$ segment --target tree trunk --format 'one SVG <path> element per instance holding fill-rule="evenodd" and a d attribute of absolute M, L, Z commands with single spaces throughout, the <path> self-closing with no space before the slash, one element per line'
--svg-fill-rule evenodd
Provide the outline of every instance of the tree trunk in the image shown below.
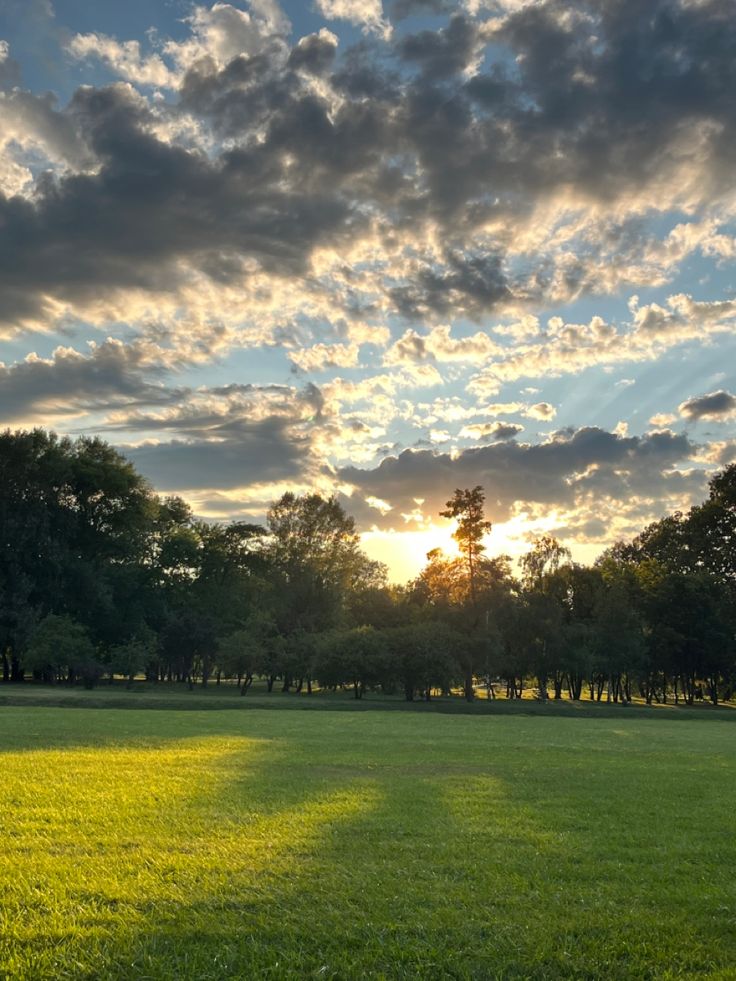
<path fill-rule="evenodd" d="M 716 677 L 712 676 L 709 680 L 710 697 L 713 705 L 718 705 L 718 682 Z"/>
<path fill-rule="evenodd" d="M 473 675 L 472 668 L 466 669 L 464 687 L 464 697 L 467 702 L 473 702 L 475 695 L 473 680 Z"/>
<path fill-rule="evenodd" d="M 555 670 L 553 679 L 554 695 L 554 700 L 561 700 L 562 696 L 562 691 L 564 679 L 564 674 Z"/>

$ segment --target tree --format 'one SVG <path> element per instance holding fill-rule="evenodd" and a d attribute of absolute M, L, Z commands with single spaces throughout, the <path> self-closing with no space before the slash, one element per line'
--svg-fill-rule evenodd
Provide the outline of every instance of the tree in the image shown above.
<path fill-rule="evenodd" d="M 217 639 L 214 623 L 211 617 L 201 614 L 195 610 L 188 610 L 172 616 L 165 625 L 160 636 L 161 650 L 178 680 L 187 682 L 190 688 L 193 688 L 195 677 L 200 675 L 205 685 L 217 647 Z"/>
<path fill-rule="evenodd" d="M 299 496 L 287 492 L 270 509 L 266 518 L 270 537 L 265 551 L 271 564 L 271 573 L 278 581 L 276 614 L 281 632 L 286 635 L 297 630 L 322 631 L 338 624 L 347 609 L 349 594 L 355 590 L 382 584 L 386 570 L 381 564 L 369 560 L 360 549 L 360 540 L 354 523 L 334 496 L 326 499 L 317 494 Z"/>
<path fill-rule="evenodd" d="M 128 688 L 132 687 L 136 675 L 145 670 L 155 655 L 156 645 L 156 636 L 149 630 L 145 630 L 139 635 L 133 636 L 127 643 L 114 646 L 110 651 L 109 666 L 111 674 L 118 673 L 125 676 Z"/>
<path fill-rule="evenodd" d="M 452 584 L 452 594 L 448 589 L 448 599 L 461 602 L 465 609 L 465 616 L 469 616 L 468 626 L 471 632 L 478 630 L 480 620 L 479 601 L 479 581 L 483 573 L 482 556 L 485 549 L 483 538 L 491 529 L 491 522 L 485 519 L 484 512 L 485 495 L 480 485 L 470 490 L 457 489 L 439 516 L 455 519 L 458 523 L 453 535 L 461 554 L 460 563 L 445 559 L 439 551 L 429 553 L 425 582 L 432 589 L 432 580 L 443 576 L 448 584 Z M 464 671 L 464 695 L 467 701 L 474 700 L 474 667 L 472 654 L 475 644 L 473 639 L 468 643 L 463 657 Z"/>
<path fill-rule="evenodd" d="M 129 462 L 101 440 L 84 438 L 74 441 L 39 430 L 0 433 L 0 637 L 4 680 L 23 680 L 23 655 L 35 625 L 49 615 L 66 616 L 84 626 L 96 647 L 103 648 L 119 640 L 130 620 L 138 589 L 145 579 L 144 562 L 148 538 L 155 520 L 159 500 Z"/>
<path fill-rule="evenodd" d="M 432 688 L 448 690 L 462 675 L 457 653 L 464 650 L 466 639 L 443 622 L 422 621 L 383 631 L 383 642 L 390 653 L 392 661 L 392 670 L 403 688 L 406 701 L 413 701 L 417 692 L 428 702 L 431 697 Z"/>
<path fill-rule="evenodd" d="M 468 589 L 471 603 L 475 609 L 477 600 L 477 573 L 480 557 L 485 550 L 482 538 L 492 529 L 492 523 L 484 518 L 484 507 L 485 497 L 482 486 L 478 485 L 471 490 L 456 489 L 452 499 L 447 502 L 446 509 L 440 512 L 440 516 L 457 520 L 457 526 L 452 536 L 456 542 L 466 564 Z"/>
<path fill-rule="evenodd" d="M 321 683 L 328 686 L 348 685 L 352 687 L 355 699 L 362 699 L 366 690 L 379 684 L 386 674 L 387 668 L 386 645 L 380 633 L 370 626 L 365 626 L 350 629 L 330 631 L 321 636 L 316 646 L 315 673 Z"/>
<path fill-rule="evenodd" d="M 544 589 L 545 578 L 556 572 L 571 556 L 570 550 L 561 545 L 555 537 L 550 535 L 543 535 L 536 538 L 530 551 L 524 555 L 520 561 L 524 585 L 530 589 Z"/>
<path fill-rule="evenodd" d="M 219 660 L 226 677 L 236 678 L 241 695 L 245 695 L 252 683 L 254 675 L 259 671 L 263 661 L 263 646 L 256 635 L 247 629 L 241 629 L 229 634 L 220 641 L 218 654 Z"/>
<path fill-rule="evenodd" d="M 26 653 L 26 659 L 29 669 L 39 674 L 44 681 L 53 683 L 66 674 L 68 682 L 73 683 L 77 676 L 82 677 L 86 687 L 92 687 L 103 670 L 94 657 L 94 648 L 85 627 L 67 616 L 58 616 L 50 614 L 41 620 L 33 632 Z"/>

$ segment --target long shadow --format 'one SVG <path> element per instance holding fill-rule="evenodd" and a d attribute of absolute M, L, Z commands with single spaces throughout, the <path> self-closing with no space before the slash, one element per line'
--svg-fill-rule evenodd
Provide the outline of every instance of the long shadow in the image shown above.
<path fill-rule="evenodd" d="M 258 710 L 362 713 L 380 711 L 434 715 L 490 716 L 494 717 L 517 716 L 559 717 L 581 719 L 663 719 L 683 721 L 736 721 L 736 707 L 732 703 L 715 706 L 705 703 L 693 706 L 682 705 L 650 706 L 639 704 L 623 705 L 584 701 L 578 702 L 548 700 L 543 703 L 532 699 L 496 700 L 479 699 L 470 704 L 458 697 L 433 698 L 429 703 L 422 701 L 408 702 L 397 697 L 372 694 L 356 701 L 350 693 L 315 693 L 311 695 L 255 692 L 242 697 L 231 691 L 167 690 L 159 692 L 156 688 L 127 691 L 121 688 L 91 691 L 27 687 L 21 692 L 10 686 L 0 686 L 0 716 L 5 708 L 52 708 L 114 710 L 162 710 L 180 712 L 203 711 L 249 711 Z"/>
<path fill-rule="evenodd" d="M 184 771 L 196 753 L 205 754 L 206 776 L 162 785 L 159 800 L 140 802 L 136 836 L 128 842 L 111 839 L 97 852 L 93 841 L 73 854 L 76 866 L 61 897 L 62 917 L 48 927 L 48 896 L 22 906 L 28 929 L 9 944 L 29 961 L 28 978 L 425 978 L 665 977 L 675 954 L 681 973 L 698 974 L 709 949 L 714 970 L 732 965 L 733 943 L 722 920 L 711 915 L 724 890 L 712 881 L 693 893 L 691 876 L 721 839 L 733 794 L 711 816 L 713 833 L 698 845 L 699 820 L 683 828 L 686 808 L 663 824 L 661 810 L 702 791 L 702 777 L 733 781 L 733 764 L 724 763 L 730 743 L 724 736 L 704 770 L 689 769 L 665 726 L 655 744 L 645 748 L 653 768 L 633 777 L 624 766 L 627 731 L 608 727 L 592 737 L 583 732 L 535 757 L 522 742 L 505 758 L 489 742 L 486 762 L 474 751 L 459 765 L 437 749 L 427 728 L 413 755 L 403 743 L 385 764 L 387 743 L 349 750 L 351 732 L 343 727 L 332 752 L 315 752 L 299 741 L 298 720 L 284 738 L 247 739 L 228 729 L 233 744 L 209 743 L 215 732 L 162 747 L 177 751 Z M 85 837 L 113 835 L 114 825 L 90 821 Z M 727 869 L 735 859 L 733 842 L 716 854 Z M 670 918 L 652 934 L 652 907 Z M 128 865 L 108 876 L 105 865 L 127 855 Z M 671 895 L 681 886 L 679 904 Z"/>

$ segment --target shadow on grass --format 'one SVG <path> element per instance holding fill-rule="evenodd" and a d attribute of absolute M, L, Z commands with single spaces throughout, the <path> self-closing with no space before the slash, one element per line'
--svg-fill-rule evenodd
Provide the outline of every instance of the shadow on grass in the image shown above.
<path fill-rule="evenodd" d="M 702 780 L 734 775 L 682 761 L 663 734 L 633 769 L 610 735 L 593 742 L 579 729 L 579 740 L 531 753 L 521 744 L 489 745 L 488 761 L 452 764 L 435 752 L 426 729 L 413 759 L 402 743 L 391 758 L 386 743 L 348 753 L 349 730 L 335 720 L 337 744 L 314 752 L 300 743 L 296 727 L 283 739 L 242 739 L 229 730 L 233 744 L 211 748 L 204 777 L 185 779 L 195 753 L 207 753 L 209 736 L 177 742 L 172 730 L 160 735 L 162 752 L 177 749 L 184 779 L 159 788 L 157 802 L 147 802 L 147 779 L 158 765 L 154 758 L 139 780 L 140 811 L 121 872 L 114 866 L 127 844 L 111 837 L 108 852 L 76 854 L 77 869 L 61 891 L 62 917 L 49 927 L 47 895 L 18 909 L 28 928 L 15 939 L 15 953 L 27 961 L 26 978 L 132 978 L 616 978 L 689 976 L 733 964 L 733 938 L 717 911 L 724 889 L 704 872 L 733 865 L 734 845 L 725 840 L 733 794 L 706 817 L 684 803 L 702 799 Z M 81 831 L 95 838 L 95 821 Z"/>
<path fill-rule="evenodd" d="M 372 694 L 357 701 L 350 692 L 305 694 L 252 692 L 242 698 L 231 685 L 190 691 L 178 686 L 140 686 L 133 690 L 115 686 L 99 688 L 91 691 L 26 684 L 20 687 L 0 685 L 0 707 L 23 707 L 172 710 L 178 711 L 223 710 L 245 711 L 250 710 L 358 712 L 385 711 L 413 713 L 424 715 L 514 716 L 519 715 L 576 718 L 644 718 L 736 720 L 736 706 L 730 703 L 716 706 L 706 703 L 690 706 L 674 704 L 651 706 L 636 703 L 627 706 L 602 702 L 556 700 L 541 702 L 534 699 L 493 700 L 479 699 L 469 704 L 459 697 L 436 698 L 429 702 L 418 701 L 409 703 L 399 697 Z"/>

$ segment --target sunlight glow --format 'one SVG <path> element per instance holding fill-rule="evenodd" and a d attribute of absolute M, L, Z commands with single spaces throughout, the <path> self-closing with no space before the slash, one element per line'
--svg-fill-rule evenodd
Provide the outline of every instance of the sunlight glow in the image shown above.
<path fill-rule="evenodd" d="M 417 576 L 426 563 L 428 551 L 439 548 L 451 556 L 458 556 L 458 548 L 452 537 L 455 525 L 452 521 L 438 524 L 430 522 L 420 530 L 413 531 L 372 529 L 361 536 L 362 547 L 369 557 L 387 564 L 389 581 L 403 583 Z M 565 520 L 565 516 L 553 510 L 546 515 L 533 518 L 525 512 L 520 512 L 506 522 L 494 524 L 492 531 L 484 540 L 488 556 L 510 555 L 515 566 L 517 560 L 528 551 L 534 539 L 545 532 L 554 533 Z M 564 543 L 570 548 L 575 562 L 591 563 L 608 543 L 582 542 L 566 539 Z"/>

